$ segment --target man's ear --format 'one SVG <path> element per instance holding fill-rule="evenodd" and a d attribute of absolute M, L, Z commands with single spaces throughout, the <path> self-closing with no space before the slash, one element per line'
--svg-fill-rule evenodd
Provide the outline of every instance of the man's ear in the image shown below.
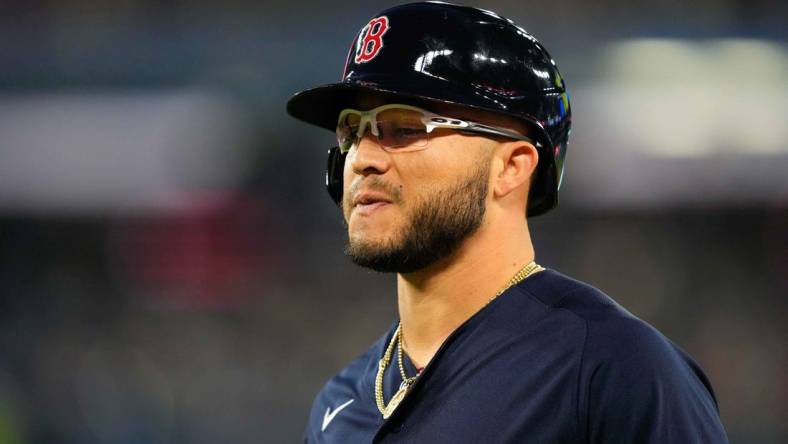
<path fill-rule="evenodd" d="M 496 153 L 499 163 L 502 167 L 493 181 L 492 187 L 495 197 L 504 197 L 516 190 L 520 189 L 527 190 L 531 177 L 535 170 L 538 162 L 539 156 L 536 147 L 530 143 L 525 141 L 509 141 L 501 144 L 497 153 Z"/>

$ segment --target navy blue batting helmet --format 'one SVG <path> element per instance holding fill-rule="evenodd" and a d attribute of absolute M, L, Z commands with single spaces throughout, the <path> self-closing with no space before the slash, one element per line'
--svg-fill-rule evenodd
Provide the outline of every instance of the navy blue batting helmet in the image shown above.
<path fill-rule="evenodd" d="M 566 85 L 554 61 L 539 41 L 513 22 L 490 11 L 440 2 L 409 3 L 388 9 L 375 16 L 359 31 L 352 43 L 340 82 L 311 88 L 295 94 L 287 104 L 287 112 L 298 119 L 334 131 L 341 109 L 357 106 L 362 97 L 374 95 L 395 103 L 409 103 L 429 108 L 429 104 L 437 102 L 467 107 L 517 118 L 528 127 L 530 137 L 538 141 L 540 158 L 531 186 L 527 212 L 530 217 L 544 213 L 557 205 L 571 122 L 571 113 Z M 341 203 L 344 155 L 334 148 L 329 155 L 327 182 L 329 193 L 337 203 Z"/>

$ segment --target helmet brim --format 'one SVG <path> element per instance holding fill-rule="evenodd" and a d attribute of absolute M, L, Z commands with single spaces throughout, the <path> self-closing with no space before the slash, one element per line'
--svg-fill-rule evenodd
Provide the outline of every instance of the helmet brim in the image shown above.
<path fill-rule="evenodd" d="M 295 118 L 331 131 L 335 129 L 339 112 L 344 109 L 366 105 L 378 105 L 386 103 L 401 103 L 427 107 L 432 103 L 441 103 L 473 108 L 494 114 L 506 115 L 523 122 L 533 129 L 537 138 L 547 147 L 552 144 L 546 131 L 533 119 L 525 119 L 523 113 L 508 113 L 500 109 L 500 98 L 495 97 L 496 93 L 478 86 L 468 85 L 458 85 L 438 79 L 421 76 L 417 79 L 401 79 L 394 76 L 379 75 L 319 86 L 304 90 L 295 94 L 287 103 L 287 112 Z"/>
<path fill-rule="evenodd" d="M 386 103 L 400 103 L 425 106 L 432 102 L 455 104 L 462 103 L 439 98 L 431 97 L 424 91 L 419 91 L 415 88 L 391 89 L 381 86 L 390 82 L 378 82 L 365 80 L 361 82 L 342 82 L 324 85 L 302 91 L 294 95 L 287 103 L 287 112 L 292 116 L 303 121 L 331 131 L 335 130 L 339 114 L 343 109 L 370 106 Z"/>

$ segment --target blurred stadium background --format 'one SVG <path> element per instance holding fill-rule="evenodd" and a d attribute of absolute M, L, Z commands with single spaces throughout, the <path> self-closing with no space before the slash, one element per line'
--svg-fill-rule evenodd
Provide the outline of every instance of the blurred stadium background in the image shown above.
<path fill-rule="evenodd" d="M 324 154 L 333 136 L 289 119 L 283 106 L 296 90 L 338 79 L 349 43 L 360 26 L 391 3 L 376 1 L 92 1 L 0 0 L 0 443 L 271 443 L 299 441 L 311 401 L 323 382 L 388 328 L 396 313 L 393 277 L 356 269 L 343 256 L 342 220 L 323 189 Z M 472 3 L 511 17 L 543 41 L 557 60 L 572 93 L 574 123 L 560 209 L 532 221 L 539 262 L 601 287 L 634 313 L 655 325 L 700 361 L 713 382 L 732 443 L 787 443 L 788 366 L 786 297 L 788 286 L 788 57 L 785 2 L 762 0 L 645 1 L 500 0 Z"/>

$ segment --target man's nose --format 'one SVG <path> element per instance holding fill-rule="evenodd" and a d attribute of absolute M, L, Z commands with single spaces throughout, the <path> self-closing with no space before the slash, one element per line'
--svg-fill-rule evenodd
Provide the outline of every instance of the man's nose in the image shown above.
<path fill-rule="evenodd" d="M 390 165 L 390 156 L 379 143 L 376 137 L 371 135 L 368 130 L 359 141 L 357 147 L 350 155 L 350 164 L 354 173 L 362 175 L 375 174 L 384 174 L 388 169 Z"/>

